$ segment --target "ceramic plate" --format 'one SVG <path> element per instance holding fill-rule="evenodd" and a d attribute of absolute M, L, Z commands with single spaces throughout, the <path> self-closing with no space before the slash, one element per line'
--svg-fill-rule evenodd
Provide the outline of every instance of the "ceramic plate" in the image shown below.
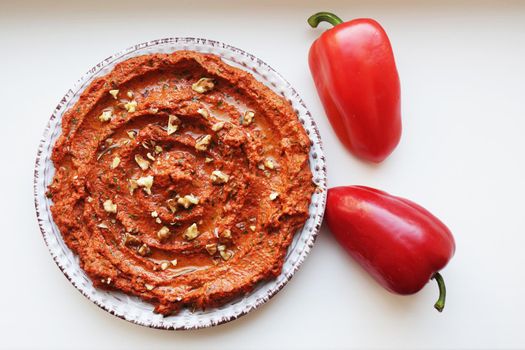
<path fill-rule="evenodd" d="M 88 71 L 61 100 L 52 115 L 41 139 L 36 160 L 34 182 L 34 192 L 37 217 L 40 229 L 51 254 L 58 266 L 75 287 L 85 296 L 103 309 L 121 318 L 140 325 L 163 329 L 194 329 L 208 327 L 234 320 L 263 304 L 278 292 L 291 278 L 311 250 L 320 227 L 324 211 L 326 196 L 326 175 L 325 160 L 318 130 L 305 104 L 290 84 L 278 73 L 265 63 L 254 56 L 234 47 L 212 40 L 189 38 L 168 38 L 139 44 L 107 58 Z M 139 299 L 119 292 L 109 291 L 94 288 L 90 279 L 80 267 L 78 257 L 71 252 L 64 242 L 50 212 L 51 200 L 45 196 L 46 190 L 54 175 L 54 168 L 50 158 L 53 146 L 61 131 L 61 122 L 64 112 L 74 105 L 82 92 L 95 78 L 105 75 L 111 71 L 117 63 L 135 56 L 154 53 L 170 53 L 179 50 L 191 50 L 218 55 L 228 64 L 250 72 L 253 76 L 289 101 L 311 140 L 310 165 L 314 181 L 318 188 L 313 194 L 308 218 L 303 228 L 296 233 L 288 251 L 281 274 L 275 279 L 258 284 L 250 294 L 238 298 L 220 307 L 195 312 L 185 309 L 176 315 L 166 317 L 153 313 L 153 306 Z"/>

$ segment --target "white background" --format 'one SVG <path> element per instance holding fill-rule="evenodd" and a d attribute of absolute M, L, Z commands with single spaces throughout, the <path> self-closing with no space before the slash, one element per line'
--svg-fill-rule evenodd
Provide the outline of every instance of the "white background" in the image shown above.
<path fill-rule="evenodd" d="M 0 100 L 1 130 L 0 213 L 0 348 L 150 349 L 273 348 L 525 348 L 525 202 L 525 3 L 502 1 L 487 2 L 423 1 L 304 2 L 275 0 L 257 3 L 209 1 L 89 1 L 7 2 L 0 0 Z M 383 290 L 346 255 L 324 227 L 309 258 L 288 285 L 267 304 L 239 320 L 210 329 L 187 332 L 160 331 L 137 326 L 111 316 L 83 297 L 64 277 L 52 260 L 37 228 L 32 195 L 33 167 L 38 143 L 51 112 L 70 86 L 87 70 L 111 54 L 139 42 L 171 36 L 193 36 L 219 40 L 240 47 L 266 61 L 289 80 L 305 100 L 319 126 L 327 156 L 329 186 L 349 184 L 371 185 L 418 202 L 439 216 L 455 234 L 458 252 L 443 272 L 449 290 L 446 308 L 441 315 L 432 308 L 438 289 L 431 281 L 420 293 L 409 297 L 396 296 Z M 316 30 L 307 27 L 306 18 L 318 10 L 332 10 L 344 19 L 372 17 L 381 22 L 392 40 L 402 84 L 404 134 L 400 144 L 390 158 L 376 167 L 356 160 L 338 142 L 325 117 L 310 76 L 306 58 L 310 44 L 326 27 Z"/>

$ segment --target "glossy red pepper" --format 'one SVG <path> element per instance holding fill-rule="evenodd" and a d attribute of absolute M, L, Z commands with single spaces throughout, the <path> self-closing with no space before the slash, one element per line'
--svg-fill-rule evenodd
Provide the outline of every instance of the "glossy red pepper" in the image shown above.
<path fill-rule="evenodd" d="M 362 186 L 331 187 L 328 192 L 325 219 L 331 232 L 348 253 L 385 288 L 392 292 L 400 294 L 411 294 L 420 290 L 432 278 L 437 280 L 440 290 L 440 296 L 434 307 L 439 311 L 443 310 L 446 292 L 444 282 L 438 271 L 444 268 L 455 252 L 454 238 L 448 228 L 437 218 L 425 209 L 409 200 L 391 195 L 385 192 Z"/>
<path fill-rule="evenodd" d="M 383 28 L 373 19 L 355 19 L 345 23 L 338 17 L 328 12 L 320 12 L 310 17 L 307 22 L 314 28 L 322 21 L 331 22 L 335 27 L 325 32 L 312 44 L 309 54 L 309 66 L 323 106 L 335 132 L 343 144 L 358 157 L 374 162 L 380 162 L 390 155 L 397 145 L 401 136 L 401 121 L 400 82 L 390 42 Z"/>

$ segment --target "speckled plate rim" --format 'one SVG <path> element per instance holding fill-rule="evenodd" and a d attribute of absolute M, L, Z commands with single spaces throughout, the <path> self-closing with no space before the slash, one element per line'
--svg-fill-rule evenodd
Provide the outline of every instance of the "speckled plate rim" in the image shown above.
<path fill-rule="evenodd" d="M 214 40 L 186 37 L 154 40 L 139 44 L 124 50 L 107 58 L 85 73 L 60 101 L 50 118 L 45 129 L 38 148 L 34 173 L 34 196 L 37 220 L 45 242 L 56 264 L 68 279 L 82 294 L 101 308 L 116 316 L 136 324 L 161 329 L 187 330 L 209 327 L 235 320 L 262 305 L 283 288 L 304 261 L 313 246 L 321 225 L 326 201 L 327 188 L 326 165 L 319 132 L 313 119 L 305 104 L 296 91 L 282 76 L 267 64 L 253 55 L 235 47 Z M 60 233 L 52 218 L 50 211 L 51 200 L 44 195 L 54 173 L 54 168 L 50 158 L 52 148 L 61 131 L 61 121 L 63 113 L 78 100 L 80 94 L 94 78 L 107 74 L 116 63 L 135 56 L 151 53 L 167 53 L 184 49 L 219 55 L 227 63 L 247 71 L 290 102 L 311 140 L 310 165 L 317 188 L 312 197 L 308 218 L 303 228 L 296 233 L 288 251 L 282 272 L 277 278 L 258 284 L 252 292 L 220 307 L 201 311 L 191 311 L 186 309 L 175 315 L 166 317 L 153 313 L 153 306 L 137 298 L 118 292 L 96 289 L 79 265 L 78 257 L 72 253 L 63 241 Z"/>

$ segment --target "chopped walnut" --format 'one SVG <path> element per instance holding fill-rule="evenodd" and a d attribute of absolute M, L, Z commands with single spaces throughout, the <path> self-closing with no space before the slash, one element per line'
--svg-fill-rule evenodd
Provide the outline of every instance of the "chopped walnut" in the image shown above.
<path fill-rule="evenodd" d="M 226 261 L 230 259 L 233 255 L 233 252 L 230 250 L 226 250 L 228 251 L 220 251 L 220 254 L 222 258 Z"/>
<path fill-rule="evenodd" d="M 197 225 L 198 224 L 194 223 L 192 225 L 187 228 L 183 236 L 186 240 L 192 240 L 198 237 L 200 233 L 198 230 Z"/>
<path fill-rule="evenodd" d="M 197 114 L 198 112 L 202 117 L 207 118 L 209 117 L 209 115 L 208 111 L 202 108 L 201 108 L 197 110 Z"/>
<path fill-rule="evenodd" d="M 233 252 L 230 250 L 226 250 L 226 246 L 224 245 L 219 245 L 218 247 L 219 253 L 223 260 L 227 261 L 228 260 L 233 256 Z"/>
<path fill-rule="evenodd" d="M 149 255 L 151 252 L 151 250 L 148 245 L 144 244 L 142 244 L 138 249 L 137 251 L 139 255 L 144 256 Z"/>
<path fill-rule="evenodd" d="M 249 227 L 251 231 L 255 231 L 256 230 L 256 226 L 254 225 L 253 225 L 249 226 Z"/>
<path fill-rule="evenodd" d="M 149 168 L 150 164 L 150 162 L 142 157 L 140 154 L 136 154 L 134 158 L 136 162 L 142 170 L 146 170 Z"/>
<path fill-rule="evenodd" d="M 133 101 L 126 102 L 124 106 L 126 110 L 130 113 L 134 113 L 136 111 L 137 103 L 137 102 L 133 100 Z"/>
<path fill-rule="evenodd" d="M 116 100 L 118 95 L 119 91 L 118 89 L 113 89 L 115 90 L 111 90 L 110 89 L 109 94 L 112 95 L 115 100 Z"/>
<path fill-rule="evenodd" d="M 241 120 L 241 124 L 244 125 L 249 125 L 252 123 L 255 116 L 255 112 L 249 110 L 245 112 Z"/>
<path fill-rule="evenodd" d="M 177 200 L 172 198 L 167 200 L 166 203 L 171 212 L 174 213 L 177 211 Z"/>
<path fill-rule="evenodd" d="M 207 244 L 205 247 L 207 251 L 210 255 L 214 255 L 217 251 L 217 245 L 215 244 Z"/>
<path fill-rule="evenodd" d="M 267 158 L 264 162 L 264 166 L 268 168 L 273 170 L 275 168 L 275 164 L 273 160 L 269 158 Z"/>
<path fill-rule="evenodd" d="M 163 270 L 163 271 L 167 269 L 170 265 L 170 262 L 166 261 L 163 261 L 160 265 L 161 270 Z"/>
<path fill-rule="evenodd" d="M 117 155 L 112 161 L 111 165 L 111 169 L 115 169 L 119 165 L 121 160 L 120 159 Z"/>
<path fill-rule="evenodd" d="M 212 183 L 217 184 L 224 184 L 228 182 L 229 180 L 229 175 L 226 174 L 219 170 L 214 170 L 211 175 L 211 179 Z"/>
<path fill-rule="evenodd" d="M 272 192 L 271 194 L 270 192 L 269 198 L 272 202 L 273 201 L 279 196 L 279 193 L 277 192 Z"/>
<path fill-rule="evenodd" d="M 231 230 L 229 229 L 225 229 L 225 231 L 224 229 L 220 235 L 221 238 L 230 239 L 231 239 L 232 235 L 231 237 Z"/>
<path fill-rule="evenodd" d="M 206 135 L 201 137 L 196 141 L 195 148 L 196 150 L 203 151 L 207 150 L 208 147 L 211 141 L 211 135 Z"/>
<path fill-rule="evenodd" d="M 111 120 L 112 116 L 112 112 L 109 110 L 105 110 L 107 111 L 103 111 L 101 115 L 98 117 L 101 122 L 107 122 Z"/>
<path fill-rule="evenodd" d="M 178 198 L 177 203 L 187 209 L 192 205 L 197 205 L 199 202 L 199 198 L 195 196 L 192 194 L 188 195 L 183 196 L 185 197 Z"/>
<path fill-rule="evenodd" d="M 151 188 L 153 184 L 153 177 L 152 175 L 148 175 L 150 176 L 142 177 L 136 180 L 136 184 L 140 187 L 143 187 L 143 189 L 147 194 L 151 195 Z"/>
<path fill-rule="evenodd" d="M 171 233 L 168 227 L 164 226 L 157 232 L 157 238 L 158 236 L 159 240 L 164 240 L 170 237 Z"/>
<path fill-rule="evenodd" d="M 197 83 L 192 84 L 192 88 L 195 92 L 200 93 L 205 93 L 213 89 L 215 85 L 214 84 L 213 79 L 212 79 L 204 77 L 200 79 L 196 82 Z"/>
<path fill-rule="evenodd" d="M 134 236 L 129 233 L 125 233 L 123 241 L 123 244 L 127 246 L 136 246 L 140 244 L 141 242 L 138 238 Z"/>
<path fill-rule="evenodd" d="M 225 124 L 225 122 L 218 122 L 213 125 L 212 126 L 212 130 L 216 132 L 222 129 L 223 129 L 223 128 Z"/>
<path fill-rule="evenodd" d="M 153 211 L 152 210 L 151 215 L 153 218 L 157 218 L 158 216 L 158 212 L 157 211 Z"/>
<path fill-rule="evenodd" d="M 174 115 L 169 115 L 167 130 L 167 134 L 170 135 L 174 133 L 178 130 L 178 124 L 180 123 L 180 119 L 176 116 Z"/>
<path fill-rule="evenodd" d="M 106 212 L 111 213 L 117 213 L 117 205 L 113 203 L 111 199 L 108 199 L 103 203 L 103 207 Z"/>

